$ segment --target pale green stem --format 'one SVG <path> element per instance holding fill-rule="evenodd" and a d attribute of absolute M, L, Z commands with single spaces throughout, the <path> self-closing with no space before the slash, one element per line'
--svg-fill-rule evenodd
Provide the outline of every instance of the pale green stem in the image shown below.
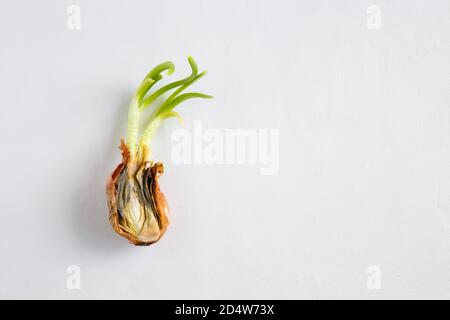
<path fill-rule="evenodd" d="M 173 112 L 168 112 L 164 114 L 160 115 L 152 120 L 147 127 L 144 132 L 141 138 L 141 145 L 145 145 L 146 146 L 150 149 L 150 142 L 155 133 L 163 121 L 168 118 L 173 117 L 177 117 L 181 124 L 182 126 L 183 124 L 183 120 L 181 116 L 176 112 L 172 111 Z"/>
<path fill-rule="evenodd" d="M 131 160 L 136 156 L 138 137 L 139 121 L 139 106 L 137 101 L 137 97 L 133 97 L 132 101 L 131 101 L 129 110 L 128 119 L 127 145 L 129 149 Z"/>

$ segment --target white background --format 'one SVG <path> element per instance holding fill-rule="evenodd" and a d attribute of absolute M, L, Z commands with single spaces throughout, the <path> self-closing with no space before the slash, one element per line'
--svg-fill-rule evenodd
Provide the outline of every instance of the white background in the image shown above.
<path fill-rule="evenodd" d="M 138 299 L 179 298 L 427 298 L 450 299 L 450 121 L 449 104 L 450 4 L 449 0 L 419 1 L 90 1 L 2 1 L 0 5 L 0 134 L 2 138 L 0 193 L 1 222 L 0 243 L 0 298 L 134 298 Z M 279 171 L 277 175 L 261 176 L 257 165 L 177 165 L 171 161 L 171 133 L 180 126 L 175 120 L 167 121 L 158 132 L 153 145 L 154 158 L 164 162 L 166 171 L 159 182 L 171 205 L 173 221 L 163 240 L 151 247 L 134 247 L 115 234 L 109 224 L 105 193 L 105 180 L 120 160 L 119 140 L 125 136 L 128 104 L 133 91 L 151 67 L 170 58 L 178 67 L 173 79 L 189 73 L 186 56 L 195 56 L 201 70 L 208 69 L 208 75 L 195 85 L 196 91 L 214 94 L 214 100 L 193 100 L 178 108 L 190 130 L 195 120 L 201 120 L 205 129 L 279 129 Z M 81 30 L 66 29 L 67 7 L 73 3 L 81 7 Z M 72 264 L 81 267 L 81 290 L 68 290 L 66 268 Z M 368 29 L 366 8 L 374 3 L 381 9 L 381 29 Z M 371 291 L 367 286 L 368 266 L 379 266 L 381 289 Z"/>

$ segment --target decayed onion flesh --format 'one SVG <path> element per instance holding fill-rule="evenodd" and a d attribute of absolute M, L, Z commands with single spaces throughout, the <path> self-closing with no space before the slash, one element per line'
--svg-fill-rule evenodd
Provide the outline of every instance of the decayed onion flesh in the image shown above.
<path fill-rule="evenodd" d="M 149 245 L 156 242 L 162 237 L 166 230 L 169 223 L 168 217 L 169 209 L 166 198 L 159 188 L 158 179 L 163 172 L 163 164 L 149 161 L 143 161 L 140 163 L 131 163 L 128 149 L 123 140 L 120 147 L 122 151 L 122 161 L 117 167 L 109 178 L 107 184 L 107 191 L 109 210 L 109 219 L 113 228 L 117 233 L 126 238 L 132 243 L 136 245 Z"/>

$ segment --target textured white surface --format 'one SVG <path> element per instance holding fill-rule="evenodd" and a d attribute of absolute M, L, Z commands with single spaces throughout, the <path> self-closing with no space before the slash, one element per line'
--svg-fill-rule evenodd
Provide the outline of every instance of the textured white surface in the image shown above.
<path fill-rule="evenodd" d="M 1 298 L 138 298 L 429 298 L 448 299 L 450 295 L 450 115 L 449 108 L 450 4 L 449 0 L 421 1 L 113 1 L 2 1 L 0 5 L 0 132 L 2 139 L 1 173 L 0 294 Z M 189 130 L 197 119 L 207 128 L 280 129 L 279 174 L 260 176 L 258 167 L 247 165 L 177 165 L 171 162 L 171 132 L 180 126 L 174 121 L 166 122 L 156 136 L 153 155 L 167 166 L 160 184 L 172 207 L 172 225 L 160 243 L 151 247 L 133 247 L 113 232 L 108 222 L 104 190 L 106 178 L 121 158 L 117 146 L 126 129 L 127 104 L 134 89 L 151 66 L 168 59 L 175 61 L 177 77 L 188 72 L 185 58 L 190 54 L 210 73 L 195 86 L 198 91 L 214 94 L 214 101 L 190 101 L 180 108 Z M 81 30 L 68 31 L 66 8 L 73 3 L 81 8 Z M 67 290 L 67 266 L 78 265 L 81 270 L 81 290 Z M 368 30 L 366 9 L 375 3 L 381 10 L 381 29 Z M 381 289 L 368 290 L 366 268 L 375 264 L 381 271 Z"/>

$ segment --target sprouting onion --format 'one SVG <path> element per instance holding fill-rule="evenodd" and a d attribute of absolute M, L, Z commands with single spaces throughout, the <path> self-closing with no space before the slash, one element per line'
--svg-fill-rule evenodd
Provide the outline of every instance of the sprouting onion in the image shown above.
<path fill-rule="evenodd" d="M 182 92 L 206 74 L 206 70 L 198 74 L 198 68 L 193 58 L 188 56 L 188 61 L 191 68 L 191 74 L 185 78 L 169 83 L 150 93 L 153 86 L 163 78 L 163 73 L 170 75 L 175 71 L 174 63 L 168 61 L 158 65 L 147 74 L 133 95 L 129 108 L 127 137 L 126 142 L 121 141 L 122 161 L 107 180 L 107 191 L 110 223 L 115 231 L 136 245 L 149 245 L 158 241 L 165 232 L 169 222 L 168 218 L 169 210 L 166 198 L 159 188 L 158 179 L 163 172 L 163 164 L 159 162 L 155 163 L 150 159 L 150 142 L 156 131 L 165 119 L 176 117 L 183 124 L 183 118 L 174 110 L 178 105 L 186 100 L 194 98 L 212 98 L 211 96 L 195 92 L 184 93 Z M 143 111 L 159 98 L 173 90 L 153 112 L 147 122 L 143 133 L 139 134 L 140 117 Z"/>

